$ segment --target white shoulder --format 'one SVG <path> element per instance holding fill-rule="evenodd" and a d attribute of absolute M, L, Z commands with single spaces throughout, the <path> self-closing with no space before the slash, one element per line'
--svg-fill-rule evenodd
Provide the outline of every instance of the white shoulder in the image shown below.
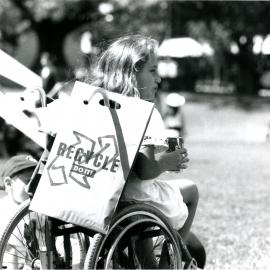
<path fill-rule="evenodd" d="M 165 128 L 160 112 L 155 108 L 154 107 L 153 113 L 146 131 L 142 144 L 142 146 L 153 145 L 155 146 L 155 152 L 160 152 L 165 150 L 169 148 L 168 147 L 165 141 L 166 139 L 166 132 Z"/>

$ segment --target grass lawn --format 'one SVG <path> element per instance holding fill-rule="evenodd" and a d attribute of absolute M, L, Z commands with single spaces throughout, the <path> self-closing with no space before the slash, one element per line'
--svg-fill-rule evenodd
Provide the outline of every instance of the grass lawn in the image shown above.
<path fill-rule="evenodd" d="M 182 177 L 192 179 L 197 183 L 200 193 L 200 201 L 192 230 L 198 235 L 206 247 L 207 255 L 207 269 L 246 269 L 270 269 L 270 213 L 269 209 L 270 203 L 270 141 L 266 141 L 266 136 L 270 119 L 270 99 L 250 98 L 242 99 L 240 103 L 236 98 L 229 97 L 205 96 L 185 94 L 187 101 L 184 109 L 187 131 L 185 139 L 185 145 L 188 149 L 190 161 L 189 168 L 182 173 Z"/>
<path fill-rule="evenodd" d="M 200 200 L 193 228 L 194 232 L 199 235 L 207 250 L 207 269 L 270 269 L 270 229 L 269 225 L 270 215 L 270 142 L 265 140 L 266 127 L 270 116 L 270 105 L 269 100 L 250 100 L 249 107 L 239 107 L 234 99 L 228 98 L 223 99 L 213 98 L 194 100 L 189 97 L 185 109 L 187 128 L 186 146 L 189 152 L 190 161 L 188 169 L 183 173 L 183 177 L 192 179 L 197 183 L 200 193 Z"/>

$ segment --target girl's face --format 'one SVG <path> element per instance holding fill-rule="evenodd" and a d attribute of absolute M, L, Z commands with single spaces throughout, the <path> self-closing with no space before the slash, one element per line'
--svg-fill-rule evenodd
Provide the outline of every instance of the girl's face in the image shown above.
<path fill-rule="evenodd" d="M 158 89 L 158 84 L 160 83 L 161 79 L 157 73 L 157 56 L 153 54 L 150 54 L 148 61 L 145 63 L 144 67 L 140 71 L 136 73 L 137 87 L 140 93 L 141 99 L 153 102 L 155 101 L 156 94 Z"/>

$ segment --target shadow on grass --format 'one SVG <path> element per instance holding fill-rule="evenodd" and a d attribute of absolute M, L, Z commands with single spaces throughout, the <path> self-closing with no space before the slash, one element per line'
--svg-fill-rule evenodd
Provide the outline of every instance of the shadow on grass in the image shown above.
<path fill-rule="evenodd" d="M 270 98 L 268 97 L 262 97 L 250 95 L 240 96 L 241 95 L 236 95 L 214 94 L 192 94 L 188 93 L 184 96 L 186 96 L 187 102 L 195 102 L 193 103 L 200 102 L 207 103 L 214 109 L 215 109 L 223 107 L 233 107 L 241 110 L 248 111 L 254 111 L 264 109 L 269 109 L 270 107 Z"/>

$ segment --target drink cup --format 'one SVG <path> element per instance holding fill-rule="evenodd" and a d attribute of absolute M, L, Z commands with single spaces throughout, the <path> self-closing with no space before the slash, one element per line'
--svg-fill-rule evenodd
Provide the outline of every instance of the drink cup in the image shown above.
<path fill-rule="evenodd" d="M 171 152 L 175 151 L 176 147 L 179 149 L 182 149 L 184 146 L 184 142 L 183 137 L 169 137 L 166 139 L 166 143 L 168 144 L 169 149 L 166 151 Z"/>
<path fill-rule="evenodd" d="M 169 148 L 168 148 L 167 152 L 172 152 L 176 150 L 176 148 L 180 149 L 184 148 L 184 142 L 183 137 L 169 137 L 166 139 L 166 143 L 167 143 Z M 170 172 L 175 172 L 175 173 L 183 171 L 180 169 L 176 170 L 170 170 Z"/>

